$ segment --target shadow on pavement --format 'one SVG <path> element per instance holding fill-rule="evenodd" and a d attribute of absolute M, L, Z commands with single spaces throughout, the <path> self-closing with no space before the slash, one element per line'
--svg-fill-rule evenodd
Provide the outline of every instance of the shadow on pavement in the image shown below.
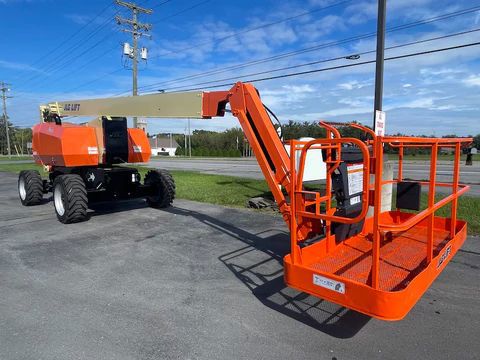
<path fill-rule="evenodd" d="M 145 208 L 149 207 L 145 200 L 141 198 L 137 199 L 132 199 L 112 201 L 101 202 L 97 202 L 89 204 L 89 208 L 93 212 L 89 215 L 93 217 L 113 213 L 117 213 L 139 209 Z"/>
<path fill-rule="evenodd" d="M 356 335 L 368 322 L 371 318 L 367 316 L 333 303 L 311 296 L 288 287 L 284 284 L 283 275 L 283 257 L 290 251 L 289 233 L 276 229 L 268 229 L 256 234 L 249 232 L 210 216 L 194 211 L 177 207 L 172 207 L 158 210 L 178 215 L 192 217 L 205 224 L 227 235 L 243 242 L 246 245 L 234 251 L 222 255 L 218 258 L 231 272 L 249 288 L 254 296 L 266 306 L 287 316 L 336 338 L 350 338 Z M 92 216 L 97 216 L 112 213 L 128 211 L 148 207 L 145 201 L 141 199 L 122 201 L 91 204 Z"/>
<path fill-rule="evenodd" d="M 289 251 L 289 233 L 276 229 L 268 229 L 256 234 L 251 233 L 207 215 L 197 212 L 176 207 L 163 210 L 174 214 L 193 217 L 200 222 L 239 240 L 247 244 L 236 250 L 222 255 L 218 258 L 231 272 L 249 288 L 255 297 L 265 305 L 270 308 L 336 338 L 350 338 L 356 335 L 368 322 L 372 318 L 341 306 L 309 295 L 290 288 L 285 285 L 283 279 L 283 258 Z"/>

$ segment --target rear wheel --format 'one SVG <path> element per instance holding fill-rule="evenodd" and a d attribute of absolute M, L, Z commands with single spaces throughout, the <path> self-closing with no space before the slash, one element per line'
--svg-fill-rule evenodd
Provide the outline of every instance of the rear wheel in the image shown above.
<path fill-rule="evenodd" d="M 59 221 L 65 224 L 79 222 L 83 221 L 87 219 L 88 201 L 87 193 L 84 181 L 79 175 L 72 174 L 56 176 L 53 186 L 53 197 L 55 210 Z"/>
<path fill-rule="evenodd" d="M 43 198 L 43 181 L 38 171 L 34 170 L 25 170 L 20 172 L 18 182 L 18 190 L 21 203 L 25 206 L 37 205 L 40 204 Z"/>
<path fill-rule="evenodd" d="M 153 189 L 152 193 L 154 194 L 146 198 L 148 204 L 153 207 L 160 208 L 170 207 L 175 197 L 175 183 L 173 178 L 171 174 L 166 170 L 151 170 L 146 174 L 144 184 L 152 187 Z"/>

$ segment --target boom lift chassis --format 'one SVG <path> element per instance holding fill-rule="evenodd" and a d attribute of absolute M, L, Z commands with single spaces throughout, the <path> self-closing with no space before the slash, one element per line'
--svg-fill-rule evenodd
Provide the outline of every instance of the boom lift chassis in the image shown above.
<path fill-rule="evenodd" d="M 470 138 L 426 138 L 378 136 L 370 129 L 355 123 L 349 125 L 365 132 L 371 139 L 364 142 L 355 138 L 342 138 L 335 126 L 324 122 L 319 123 L 326 129 L 326 138 L 304 142 L 293 140 L 289 141 L 292 157 L 288 154 L 256 90 L 252 85 L 238 82 L 228 91 L 159 94 L 130 97 L 52 103 L 41 107 L 42 126 L 53 126 L 45 120 L 59 117 L 95 115 L 115 117 L 137 116 L 173 118 L 209 118 L 224 115 L 228 103 L 233 115 L 237 118 L 253 150 L 265 178 L 291 233 L 291 251 L 284 259 L 284 281 L 292 287 L 318 297 L 326 299 L 371 316 L 386 320 L 399 320 L 405 316 L 444 268 L 464 242 L 467 232 L 467 224 L 457 218 L 458 198 L 470 188 L 459 183 L 459 166 L 461 147 L 471 142 Z M 382 212 L 382 187 L 388 184 L 396 184 L 398 188 L 406 189 L 428 186 L 428 205 L 422 210 L 409 206 L 397 193 L 397 206 L 394 210 Z M 430 180 L 410 183 L 403 178 L 403 155 L 406 148 L 426 148 L 431 150 L 430 167 Z M 326 188 L 324 192 L 306 190 L 302 181 L 307 151 L 322 149 L 327 170 Z M 345 152 L 354 147 L 360 156 L 355 168 L 357 185 L 356 193 L 352 193 L 347 186 L 339 192 L 332 188 L 345 168 Z M 454 148 L 455 158 L 451 183 L 437 182 L 436 177 L 437 154 L 440 148 Z M 386 181 L 382 179 L 383 167 L 383 151 L 385 144 L 398 149 L 398 173 L 395 179 Z M 358 231 L 339 236 L 335 229 L 342 225 L 360 225 Z M 43 154 L 38 150 L 36 160 L 52 168 L 52 154 Z M 357 207 L 355 213 L 339 212 L 339 204 L 347 202 Z M 449 204 L 451 209 L 449 219 L 435 216 L 436 211 Z M 436 193 L 437 186 L 452 189 L 449 195 L 437 201 Z M 367 217 L 368 207 L 373 207 L 373 216 Z M 405 208 L 419 210 L 415 212 L 403 212 Z M 416 197 L 407 189 L 407 198 Z M 348 171 L 348 180 L 355 173 Z M 375 176 L 375 181 L 370 181 L 371 176 Z M 295 153 L 301 153 L 298 160 Z"/>

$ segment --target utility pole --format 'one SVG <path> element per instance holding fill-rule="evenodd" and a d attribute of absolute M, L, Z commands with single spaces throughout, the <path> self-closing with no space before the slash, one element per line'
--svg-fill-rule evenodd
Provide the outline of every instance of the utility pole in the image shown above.
<path fill-rule="evenodd" d="M 377 111 L 382 111 L 383 87 L 384 61 L 385 37 L 386 15 L 386 0 L 378 0 L 377 30 L 376 62 L 375 89 L 374 112 L 373 129 L 376 130 L 377 116 Z"/>
<path fill-rule="evenodd" d="M 189 148 L 189 156 L 191 159 L 192 155 L 191 138 L 191 131 L 190 122 L 190 118 L 188 118 L 188 134 L 189 138 L 188 136 L 189 142 L 188 146 Z"/>
<path fill-rule="evenodd" d="M 132 34 L 133 48 L 131 52 L 128 43 L 125 43 L 124 48 L 124 54 L 129 56 L 132 60 L 132 72 L 133 78 L 132 95 L 137 97 L 138 93 L 137 72 L 138 74 L 138 39 L 143 36 L 152 37 L 148 34 L 142 33 L 142 30 L 146 32 L 151 31 L 152 25 L 150 24 L 138 22 L 138 14 L 141 13 L 151 15 L 154 10 L 141 7 L 134 3 L 116 0 L 116 4 L 127 8 L 132 11 L 132 19 L 126 19 L 120 16 L 115 16 L 115 19 L 119 25 L 124 24 L 129 25 L 128 29 L 123 29 L 121 30 Z M 146 60 L 147 56 L 147 52 L 146 48 L 142 48 L 142 59 Z M 133 127 L 137 129 L 137 118 L 133 117 Z M 125 52 L 128 51 L 128 54 Z"/>
<path fill-rule="evenodd" d="M 187 154 L 187 128 L 185 125 L 184 134 L 184 155 L 186 158 Z"/>
<path fill-rule="evenodd" d="M 12 96 L 7 96 L 7 92 L 11 90 L 6 86 L 9 85 L 3 82 L 2 81 L 0 91 L 2 92 L 3 108 L 3 118 L 5 123 L 5 127 L 7 146 L 7 152 L 9 157 L 11 156 L 10 141 L 8 123 L 8 119 L 6 103 L 6 99 L 8 98 L 12 98 Z"/>

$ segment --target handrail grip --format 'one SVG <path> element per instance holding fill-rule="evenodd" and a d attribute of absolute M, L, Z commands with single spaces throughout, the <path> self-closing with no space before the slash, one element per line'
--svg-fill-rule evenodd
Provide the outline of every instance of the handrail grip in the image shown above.
<path fill-rule="evenodd" d="M 370 158 L 367 146 L 361 141 L 355 138 L 336 138 L 334 139 L 315 139 L 306 143 L 301 150 L 299 165 L 298 175 L 301 179 L 303 176 L 307 151 L 314 145 L 320 143 L 353 143 L 362 151 L 364 168 L 363 169 L 363 173 L 362 210 L 359 215 L 353 218 L 349 218 L 324 214 L 314 214 L 302 211 L 296 213 L 306 217 L 318 218 L 329 221 L 350 224 L 358 222 L 364 219 L 368 211 L 369 203 L 368 199 L 369 191 L 369 174 Z M 294 194 L 302 192 L 300 189 L 294 189 Z M 301 182 L 297 183 L 301 185 Z"/>
<path fill-rule="evenodd" d="M 466 186 L 455 193 L 451 194 L 443 199 L 434 204 L 431 209 L 428 208 L 417 214 L 403 223 L 399 224 L 385 225 L 379 224 L 379 230 L 382 231 L 400 232 L 405 231 L 409 229 L 426 218 L 429 215 L 450 202 L 464 193 L 470 189 L 470 186 Z"/>

